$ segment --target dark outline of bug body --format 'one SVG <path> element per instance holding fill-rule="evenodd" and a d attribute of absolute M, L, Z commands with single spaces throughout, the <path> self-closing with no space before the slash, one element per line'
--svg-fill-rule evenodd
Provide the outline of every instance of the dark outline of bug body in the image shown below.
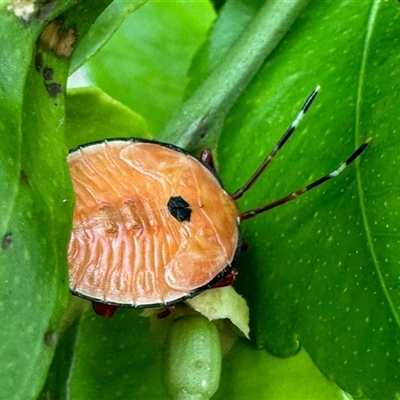
<path fill-rule="evenodd" d="M 130 138 L 116 137 L 118 138 L 105 139 L 91 142 L 77 146 L 69 151 L 69 154 L 71 154 L 87 147 L 100 144 L 107 142 L 121 141 L 133 143 L 147 143 L 152 144 L 159 145 L 178 152 L 191 157 L 198 161 L 211 172 L 221 185 L 221 188 L 223 188 L 223 184 L 219 176 L 214 168 L 208 163 L 204 161 L 201 157 L 197 157 L 180 147 L 172 144 L 150 139 L 140 138 Z"/>
<path fill-rule="evenodd" d="M 231 264 L 222 269 L 213 279 L 206 284 L 191 291 L 187 295 L 169 302 L 137 305 L 108 302 L 103 302 L 98 300 L 71 290 L 72 293 L 78 296 L 92 301 L 98 303 L 115 307 L 147 308 L 156 307 L 166 307 L 194 297 L 204 291 L 215 287 L 226 286 L 233 283 L 237 274 L 235 273 L 228 275 L 230 271 L 234 271 L 232 264 L 239 252 L 242 246 L 242 242 L 240 232 L 240 222 L 295 199 L 323 183 L 337 176 L 361 154 L 366 149 L 372 138 L 368 138 L 334 171 L 321 177 L 315 181 L 300 189 L 290 193 L 276 201 L 255 209 L 246 211 L 239 214 L 237 225 L 238 239 Z M 273 159 L 278 152 L 292 135 L 319 92 L 319 85 L 317 88 L 310 94 L 297 116 L 269 154 L 267 156 L 256 171 L 244 185 L 232 194 L 230 196 L 232 200 L 236 202 L 256 181 Z M 171 144 L 145 139 L 134 138 L 128 139 L 124 138 L 99 141 L 80 146 L 71 151 L 71 153 L 92 145 L 119 140 L 130 142 L 140 142 L 149 143 L 162 146 L 180 152 L 197 160 L 214 175 L 222 189 L 224 188 L 220 178 L 212 166 L 213 165 L 211 152 L 207 149 L 200 158 L 195 157 L 180 147 Z M 227 284 L 223 282 L 227 276 Z"/>
<path fill-rule="evenodd" d="M 212 289 L 216 287 L 227 286 L 232 284 L 222 285 L 218 285 L 219 282 L 223 280 L 234 267 L 232 265 L 226 267 L 215 277 L 207 284 L 196 289 L 192 291 L 186 296 L 180 298 L 176 300 L 169 302 L 149 304 L 131 305 L 133 304 L 123 304 L 111 302 L 103 302 L 100 300 L 89 296 L 83 295 L 76 291 L 70 290 L 71 294 L 81 298 L 87 300 L 105 305 L 128 308 L 140 309 L 145 308 L 158 308 L 171 306 L 192 298 L 198 295 L 207 290 Z M 238 249 L 235 254 L 233 261 L 234 261 L 240 251 L 240 246 L 238 246 Z"/>
<path fill-rule="evenodd" d="M 141 309 L 146 308 L 157 308 L 168 307 L 172 305 L 177 304 L 194 297 L 207 290 L 217 287 L 228 286 L 232 284 L 237 274 L 233 274 L 233 278 L 228 280 L 228 283 L 223 283 L 225 278 L 229 275 L 230 271 L 234 270 L 233 263 L 237 257 L 241 250 L 243 242 L 240 230 L 240 224 L 237 224 L 238 234 L 238 241 L 231 265 L 228 265 L 224 268 L 210 281 L 206 284 L 191 291 L 188 295 L 169 302 L 145 304 L 127 304 L 111 302 L 108 301 L 104 302 L 99 299 L 82 294 L 80 292 L 70 289 L 70 293 L 76 296 L 89 301 L 107 306 Z M 211 163 L 204 161 L 202 157 L 197 157 L 180 147 L 172 144 L 149 139 L 139 138 L 111 138 L 113 139 L 108 139 L 90 142 L 76 147 L 70 150 L 69 155 L 82 149 L 107 142 L 120 141 L 130 143 L 147 143 L 161 146 L 178 152 L 193 158 L 202 164 L 217 180 L 223 191 L 224 189 L 222 181 Z M 205 151 L 210 152 L 207 148 Z"/>

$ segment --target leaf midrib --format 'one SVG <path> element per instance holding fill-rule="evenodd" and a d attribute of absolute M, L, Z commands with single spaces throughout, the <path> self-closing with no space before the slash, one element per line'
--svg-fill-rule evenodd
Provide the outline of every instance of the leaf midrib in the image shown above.
<path fill-rule="evenodd" d="M 376 20 L 376 17 L 379 10 L 380 0 L 374 0 L 370 11 L 370 15 L 368 20 L 360 68 L 356 103 L 355 134 L 355 140 L 361 137 L 360 130 L 361 111 L 363 96 L 363 90 L 365 83 L 366 70 L 368 62 L 370 46 Z M 370 250 L 376 273 L 379 279 L 380 285 L 384 293 L 390 307 L 392 314 L 395 319 L 398 326 L 400 326 L 400 321 L 399 317 L 395 311 L 395 306 L 390 296 L 380 269 L 377 255 L 373 243 L 370 226 L 368 222 L 367 213 L 364 200 L 364 192 L 359 165 L 358 164 L 356 170 L 357 178 L 357 182 L 360 202 L 360 206 L 368 244 Z"/>

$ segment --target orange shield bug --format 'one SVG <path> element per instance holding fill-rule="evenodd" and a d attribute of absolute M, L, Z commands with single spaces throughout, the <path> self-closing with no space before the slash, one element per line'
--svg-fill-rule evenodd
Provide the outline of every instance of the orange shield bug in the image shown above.
<path fill-rule="evenodd" d="M 370 140 L 365 141 L 339 168 L 301 189 L 293 192 L 274 202 L 250 211 L 240 212 L 235 203 L 254 183 L 295 130 L 318 93 L 319 86 L 309 96 L 295 119 L 273 149 L 250 179 L 238 190 L 231 195 L 225 192 L 213 168 L 211 153 L 206 149 L 198 159 L 175 145 L 140 139 L 116 139 L 83 145 L 69 153 L 68 161 L 76 197 L 72 234 L 68 250 L 70 285 L 72 293 L 94 302 L 96 312 L 104 316 L 111 316 L 116 307 L 124 306 L 137 308 L 167 306 L 192 297 L 207 289 L 232 283 L 236 275 L 231 266 L 241 244 L 239 229 L 240 222 L 298 197 L 306 192 L 339 174 L 363 152 Z"/>

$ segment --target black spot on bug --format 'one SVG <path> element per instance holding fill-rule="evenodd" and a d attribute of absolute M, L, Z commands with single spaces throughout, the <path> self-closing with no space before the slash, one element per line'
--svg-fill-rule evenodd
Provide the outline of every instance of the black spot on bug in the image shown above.
<path fill-rule="evenodd" d="M 46 67 L 45 67 L 43 71 L 43 76 L 46 81 L 52 81 L 54 78 L 54 72 L 52 68 Z"/>
<path fill-rule="evenodd" d="M 11 232 L 7 232 L 7 233 L 3 235 L 1 243 L 1 246 L 3 250 L 7 250 L 11 248 L 12 248 L 13 244 L 12 234 Z"/>
<path fill-rule="evenodd" d="M 178 196 L 174 197 L 171 197 L 168 202 L 167 206 L 169 211 L 172 216 L 180 222 L 189 221 L 190 221 L 190 218 L 192 210 L 191 210 L 189 205 L 182 197 Z"/>
<path fill-rule="evenodd" d="M 52 98 L 54 98 L 60 93 L 62 93 L 62 87 L 60 84 L 56 83 L 52 83 L 50 84 L 46 84 L 46 87 L 47 91 Z"/>
<path fill-rule="evenodd" d="M 55 331 L 50 330 L 44 334 L 44 342 L 47 347 L 54 347 L 56 343 L 57 336 Z"/>

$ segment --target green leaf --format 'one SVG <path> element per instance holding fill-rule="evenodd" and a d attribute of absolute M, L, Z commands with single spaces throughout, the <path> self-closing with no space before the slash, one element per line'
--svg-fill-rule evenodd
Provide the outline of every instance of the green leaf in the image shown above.
<path fill-rule="evenodd" d="M 162 372 L 161 353 L 157 346 L 158 342 L 149 332 L 149 319 L 140 316 L 141 311 L 129 309 L 119 309 L 112 319 L 107 320 L 90 313 L 85 318 L 81 326 L 79 345 L 76 352 L 70 385 L 70 398 L 76 400 L 97 398 L 102 399 L 133 399 L 142 400 L 151 399 L 166 400 L 170 399 L 161 381 Z M 238 400 L 249 399 L 287 400 L 285 399 L 332 400 L 346 398 L 341 390 L 321 374 L 312 362 L 304 350 L 295 356 L 287 359 L 281 359 L 270 355 L 264 351 L 255 349 L 248 341 L 240 340 L 223 360 L 220 388 L 213 398 Z M 171 321 L 164 320 L 162 325 L 165 329 Z"/>
<path fill-rule="evenodd" d="M 188 71 L 189 79 L 185 89 L 185 99 L 189 98 L 193 93 L 222 61 L 223 63 L 224 58 L 229 52 L 231 48 L 242 33 L 255 17 L 257 13 L 264 3 L 264 0 L 250 1 L 252 2 L 238 1 L 227 1 L 220 15 L 211 28 L 209 32 L 206 40 L 195 55 Z"/>
<path fill-rule="evenodd" d="M 255 349 L 248 341 L 239 340 L 223 361 L 221 383 L 218 391 L 212 399 L 219 400 L 228 399 L 237 400 L 249 399 L 266 400 L 321 400 L 344 400 L 349 398 L 335 384 L 323 376 L 313 363 L 304 349 L 292 357 L 283 359 L 275 357 L 264 351 Z"/>
<path fill-rule="evenodd" d="M 143 5 L 148 0 L 136 1 L 132 1 L 114 0 L 95 22 L 89 31 L 82 40 L 73 55 L 70 68 L 70 73 L 75 71 L 86 62 L 104 46 L 125 20 L 127 16 Z"/>
<path fill-rule="evenodd" d="M 157 342 L 149 332 L 148 319 L 140 317 L 141 311 L 128 309 L 119 309 L 113 320 L 105 320 L 91 313 L 86 316 L 79 334 L 80 340 L 72 370 L 71 391 L 71 398 L 78 399 L 94 398 L 115 399 L 123 398 L 148 399 L 170 399 L 159 380 L 162 372 L 161 353 L 156 349 L 160 339 L 159 334 L 166 333 L 170 327 L 172 319 L 157 320 L 159 326 L 156 334 Z M 220 388 L 215 398 L 226 398 L 227 394 L 233 399 L 260 398 L 280 400 L 293 399 L 343 399 L 344 395 L 342 391 L 322 376 L 304 351 L 295 357 L 287 359 L 281 359 L 271 356 L 264 351 L 256 350 L 248 342 L 238 341 L 223 362 L 221 382 Z M 76 303 L 88 303 L 78 299 Z M 60 369 L 64 364 L 60 363 Z"/>
<path fill-rule="evenodd" d="M 179 108 L 157 136 L 161 141 L 173 142 L 191 151 L 198 150 L 205 147 L 214 147 L 228 112 L 238 97 L 262 64 L 264 60 L 275 48 L 289 30 L 301 11 L 308 5 L 308 1 L 300 0 L 288 2 L 265 2 L 247 25 L 243 26 L 242 33 L 226 54 L 219 56 L 220 64 L 216 65 L 211 76 L 203 76 L 204 81 L 187 101 Z M 269 29 L 265 29 L 267 25 Z"/>
<path fill-rule="evenodd" d="M 87 11 L 94 19 L 105 5 L 104 0 L 86 7 L 87 3 L 76 6 L 74 1 L 59 1 L 48 4 L 14 1 L 10 1 L 0 7 L 2 45 L 0 49 L 1 66 L 0 99 L 1 118 L 0 131 L 2 142 L 0 149 L 0 179 L 2 183 L 0 193 L 1 221 L 0 278 L 0 322 L 3 327 L 0 336 L 0 358 L 2 362 L 2 371 L 0 383 L 0 399 L 27 399 L 36 397 L 42 386 L 54 352 L 54 344 L 58 335 L 62 313 L 66 305 L 68 286 L 66 251 L 70 233 L 72 210 L 72 189 L 65 159 L 64 132 L 63 127 L 65 86 L 70 57 L 79 37 L 83 36 L 91 20 L 84 12 L 82 17 L 73 18 L 75 24 L 70 24 L 69 19 L 75 13 Z"/>
<path fill-rule="evenodd" d="M 80 331 L 80 325 L 84 314 L 90 304 L 81 300 L 71 295 L 69 305 L 63 317 L 62 327 L 58 336 L 55 349 L 55 355 L 49 370 L 46 382 L 37 400 L 60 399 L 69 399 L 69 384 L 72 366 L 74 363 L 76 346 Z M 47 341 L 51 342 L 55 337 L 49 336 Z"/>
<path fill-rule="evenodd" d="M 372 399 L 393 399 L 399 394 L 399 290 L 397 192 L 398 185 L 396 137 L 398 100 L 396 96 L 399 72 L 398 45 L 399 4 L 366 0 L 362 5 L 358 2 L 312 2 L 291 27 L 236 103 L 227 118 L 217 149 L 221 175 L 228 191 L 234 191 L 248 178 L 285 130 L 312 89 L 318 84 L 322 84 L 322 91 L 294 136 L 281 152 L 265 174 L 240 202 L 240 208 L 244 211 L 277 199 L 335 169 L 367 136 L 373 136 L 373 142 L 358 162 L 336 178 L 298 200 L 243 223 L 243 237 L 249 244 L 249 250 L 241 255 L 237 265 L 240 271 L 237 287 L 249 302 L 251 310 L 251 333 L 254 343 L 279 356 L 293 355 L 302 345 L 321 372 L 350 393 Z M 161 382 L 161 366 L 157 343 L 149 333 L 148 323 L 134 310 L 119 310 L 113 320 L 102 320 L 90 313 L 83 322 L 71 378 L 70 394 L 73 399 L 105 398 L 168 399 Z M 249 399 L 258 398 L 343 398 L 344 394 L 315 370 L 303 349 L 294 357 L 279 359 L 240 340 L 223 362 L 221 387 L 215 398 Z M 226 57 L 227 50 L 256 13 L 260 4 L 233 1 L 226 4 L 208 40 L 208 46 L 203 47 L 192 67 L 188 93 L 192 93 Z M 152 108 L 153 97 L 145 98 L 146 117 L 159 127 L 175 106 L 165 92 L 153 90 L 154 96 L 162 105 Z M 130 66 L 119 69 L 116 59 L 100 64 L 109 77 L 113 72 L 123 79 Z M 115 81 L 109 85 L 119 100 L 125 95 L 126 87 L 137 84 L 138 79 L 120 84 Z M 166 12 L 152 14 L 153 27 L 166 24 L 167 16 Z M 174 82 L 171 63 L 162 63 L 166 83 Z M 81 114 L 87 120 L 82 129 L 87 135 L 97 123 L 87 115 Z M 134 120 L 118 106 L 116 112 L 129 125 Z M 187 69 L 189 57 L 182 49 L 182 70 Z M 78 112 L 76 108 L 67 124 L 78 124 Z M 144 78 L 153 78 L 160 69 L 149 69 Z M 19 152 L 8 137 L 7 151 Z M 18 309 L 12 308 L 5 321 L 12 321 Z M 13 235 L 2 239 L 7 251 Z M 164 53 L 167 41 L 159 40 L 160 51 Z M 121 46 L 123 58 L 127 52 L 121 45 L 110 42 L 107 46 Z M 101 107 L 107 113 L 110 103 L 107 99 Z M 184 87 L 171 86 L 175 94 Z M 176 10 L 180 3 L 166 4 Z M 4 193 L 5 204 L 13 204 Z M 102 135 L 108 126 L 103 119 Z M 125 33 L 125 49 L 130 39 Z M 113 120 L 109 131 L 117 129 Z M 16 383 L 31 363 L 15 379 Z M 45 151 L 41 157 L 49 157 L 50 151 Z M 35 154 L 29 148 L 24 155 Z M 170 110 L 161 117 L 160 110 Z M 14 326 L 10 337 L 17 334 Z M 90 106 L 94 116 L 100 117 Z M 7 171 L 14 172 L 12 164 Z"/>
<path fill-rule="evenodd" d="M 164 0 L 162 1 L 150 1 L 130 16 L 103 49 L 87 65 L 88 70 L 91 80 L 113 98 L 128 106 L 146 118 L 150 129 L 153 134 L 158 131 L 179 104 L 185 87 L 187 66 L 193 54 L 203 39 L 210 23 L 214 16 L 212 8 L 207 2 L 189 2 L 181 0 L 172 2 Z"/>
<path fill-rule="evenodd" d="M 169 399 L 161 380 L 161 354 L 158 350 L 156 340 L 149 335 L 148 319 L 139 316 L 139 311 L 130 309 L 119 309 L 112 319 L 105 319 L 91 313 L 82 321 L 79 345 L 77 349 L 72 378 L 70 384 L 70 397 L 75 400 L 100 399 Z"/>
<path fill-rule="evenodd" d="M 67 98 L 66 111 L 66 125 L 65 138 L 68 149 L 76 148 L 79 145 L 106 139 L 129 137 L 149 138 L 147 127 L 142 117 L 135 113 L 125 106 L 111 98 L 98 88 L 94 87 L 84 88 L 69 90 Z"/>
<path fill-rule="evenodd" d="M 238 288 L 249 302 L 251 313 L 251 334 L 258 346 L 265 346 L 275 355 L 286 356 L 296 352 L 302 344 L 321 371 L 347 392 L 375 399 L 392 399 L 400 392 L 399 366 L 400 354 L 398 233 L 397 159 L 396 140 L 398 98 L 394 95 L 398 85 L 393 77 L 400 73 L 398 54 L 398 28 L 400 11 L 399 4 L 371 1 L 361 6 L 357 2 L 313 3 L 295 24 L 289 34 L 267 61 L 228 116 L 218 148 L 220 171 L 228 191 L 233 192 L 245 182 L 293 119 L 307 96 L 318 83 L 322 86 L 321 93 L 291 141 L 284 148 L 265 174 L 240 202 L 240 208 L 245 211 L 275 200 L 305 185 L 338 167 L 363 140 L 372 135 L 372 143 L 360 160 L 337 178 L 298 200 L 243 223 L 243 237 L 249 244 L 249 251 L 240 257 Z"/>

